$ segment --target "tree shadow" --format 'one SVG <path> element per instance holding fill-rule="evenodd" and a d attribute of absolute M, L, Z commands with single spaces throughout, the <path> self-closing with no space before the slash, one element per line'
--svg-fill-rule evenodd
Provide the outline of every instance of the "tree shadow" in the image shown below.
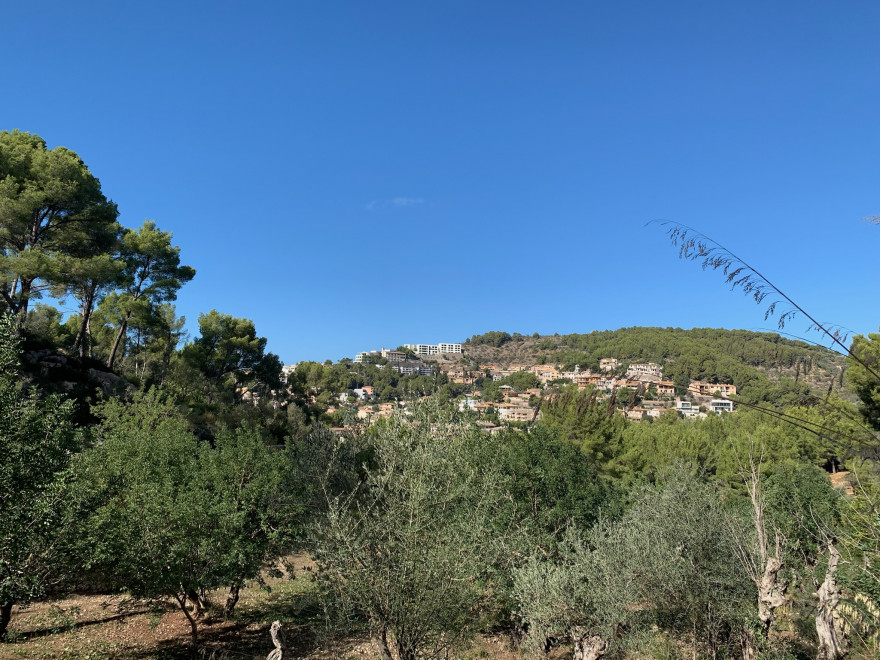
<path fill-rule="evenodd" d="M 14 643 L 25 642 L 32 639 L 36 639 L 103 624 L 126 619 L 130 617 L 149 613 L 152 611 L 150 607 L 143 607 L 100 618 L 80 621 L 73 621 L 61 624 L 55 623 L 31 630 L 23 631 L 17 631 Z"/>
<path fill-rule="evenodd" d="M 255 659 L 263 660 L 273 648 L 269 632 L 270 625 L 255 626 L 252 624 L 239 623 L 213 628 L 206 626 L 200 630 L 200 643 L 195 657 L 199 660 L 238 660 Z M 187 637 L 160 642 L 156 647 L 129 651 L 125 658 L 149 660 L 193 660 L 192 648 Z M 305 624 L 295 625 L 286 624 L 284 630 L 287 647 L 284 657 L 297 658 L 307 658 L 316 648 L 316 639 L 311 626 Z"/>

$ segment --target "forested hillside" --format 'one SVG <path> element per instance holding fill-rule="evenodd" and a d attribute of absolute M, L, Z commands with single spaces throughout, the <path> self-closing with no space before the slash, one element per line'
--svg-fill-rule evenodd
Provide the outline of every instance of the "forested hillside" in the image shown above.
<path fill-rule="evenodd" d="M 826 348 L 800 340 L 792 340 L 775 333 L 703 328 L 694 329 L 635 327 L 609 331 L 596 331 L 586 334 L 540 336 L 492 332 L 473 336 L 467 341 L 465 351 L 467 356 L 480 362 L 507 365 L 514 363 L 558 365 L 568 371 L 579 365 L 581 369 L 598 370 L 601 358 L 616 358 L 623 362 L 655 362 L 663 366 L 663 377 L 685 386 L 691 380 L 734 383 L 742 395 L 755 402 L 774 396 L 769 391 L 783 379 L 791 379 L 786 388 L 805 396 L 809 389 L 824 393 L 831 388 L 841 392 L 845 356 Z"/>

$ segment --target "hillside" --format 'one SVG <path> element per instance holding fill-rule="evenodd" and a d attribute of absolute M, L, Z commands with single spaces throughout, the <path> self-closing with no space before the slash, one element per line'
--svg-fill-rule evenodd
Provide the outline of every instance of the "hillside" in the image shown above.
<path fill-rule="evenodd" d="M 744 395 L 759 399 L 761 389 L 772 383 L 777 384 L 784 379 L 790 379 L 789 385 L 803 391 L 805 385 L 815 392 L 826 392 L 831 387 L 838 391 L 845 364 L 843 355 L 823 347 L 785 338 L 775 333 L 703 328 L 686 330 L 678 328 L 632 327 L 611 331 L 596 331 L 586 334 L 531 336 L 494 332 L 472 336 L 464 345 L 464 358 L 471 363 L 496 364 L 500 369 L 515 364 L 546 364 L 557 365 L 567 370 L 579 365 L 581 369 L 598 370 L 600 358 L 613 357 L 623 362 L 655 362 L 664 367 L 664 378 L 678 382 L 693 380 L 734 383 Z"/>

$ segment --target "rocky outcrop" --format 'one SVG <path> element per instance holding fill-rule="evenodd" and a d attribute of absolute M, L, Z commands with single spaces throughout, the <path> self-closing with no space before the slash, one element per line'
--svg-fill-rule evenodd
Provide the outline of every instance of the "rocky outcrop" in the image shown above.
<path fill-rule="evenodd" d="M 117 394 L 133 389 L 133 385 L 123 378 L 107 370 L 95 361 L 86 361 L 48 349 L 25 351 L 22 356 L 22 365 L 26 380 L 38 384 L 47 392 L 63 393 L 79 397 L 98 389 L 105 394 Z"/>

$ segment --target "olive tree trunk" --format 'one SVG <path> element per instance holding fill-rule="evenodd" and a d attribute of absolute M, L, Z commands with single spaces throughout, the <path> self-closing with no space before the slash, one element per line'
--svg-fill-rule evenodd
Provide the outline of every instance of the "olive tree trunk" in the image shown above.
<path fill-rule="evenodd" d="M 818 606 L 815 623 L 819 641 L 817 660 L 840 660 L 845 654 L 846 641 L 842 628 L 838 608 L 840 601 L 840 589 L 836 582 L 835 574 L 841 558 L 840 554 L 831 540 L 828 544 L 829 557 L 827 569 L 824 580 L 815 594 L 818 599 Z"/>
<path fill-rule="evenodd" d="M 608 643 L 601 636 L 580 630 L 574 630 L 573 635 L 574 647 L 573 660 L 597 660 L 604 655 L 608 647 Z"/>
<path fill-rule="evenodd" d="M 271 624 L 270 633 L 272 642 L 275 647 L 268 655 L 266 660 L 283 660 L 287 648 L 285 639 L 280 622 L 277 620 Z"/>
<path fill-rule="evenodd" d="M 757 660 L 758 656 L 758 645 L 755 639 L 754 632 L 747 626 L 743 626 L 741 633 L 741 648 L 743 660 Z"/>
<path fill-rule="evenodd" d="M 193 612 L 196 619 L 201 619 L 205 614 L 207 608 L 207 604 L 204 598 L 194 589 L 191 588 L 186 591 L 186 597 L 193 605 Z"/>
<path fill-rule="evenodd" d="M 787 584 L 779 578 L 779 572 L 783 568 L 782 551 L 785 541 L 777 529 L 773 528 L 774 546 L 772 554 L 769 535 L 765 520 L 765 506 L 760 476 L 760 467 L 750 456 L 750 472 L 747 476 L 746 485 L 752 505 L 752 522 L 754 527 L 757 553 L 757 562 L 744 557 L 744 562 L 749 573 L 758 590 L 758 617 L 761 623 L 762 642 L 766 642 L 775 619 L 777 609 L 785 604 Z M 746 635 L 745 639 L 746 645 L 752 646 L 751 652 L 757 655 L 754 635 Z"/>
<path fill-rule="evenodd" d="M 775 610 L 785 604 L 785 593 L 787 585 L 778 579 L 778 574 L 782 567 L 782 563 L 778 557 L 767 557 L 763 573 L 757 585 L 759 593 L 758 604 L 758 616 L 763 625 L 763 633 L 767 635 L 775 618 Z"/>

